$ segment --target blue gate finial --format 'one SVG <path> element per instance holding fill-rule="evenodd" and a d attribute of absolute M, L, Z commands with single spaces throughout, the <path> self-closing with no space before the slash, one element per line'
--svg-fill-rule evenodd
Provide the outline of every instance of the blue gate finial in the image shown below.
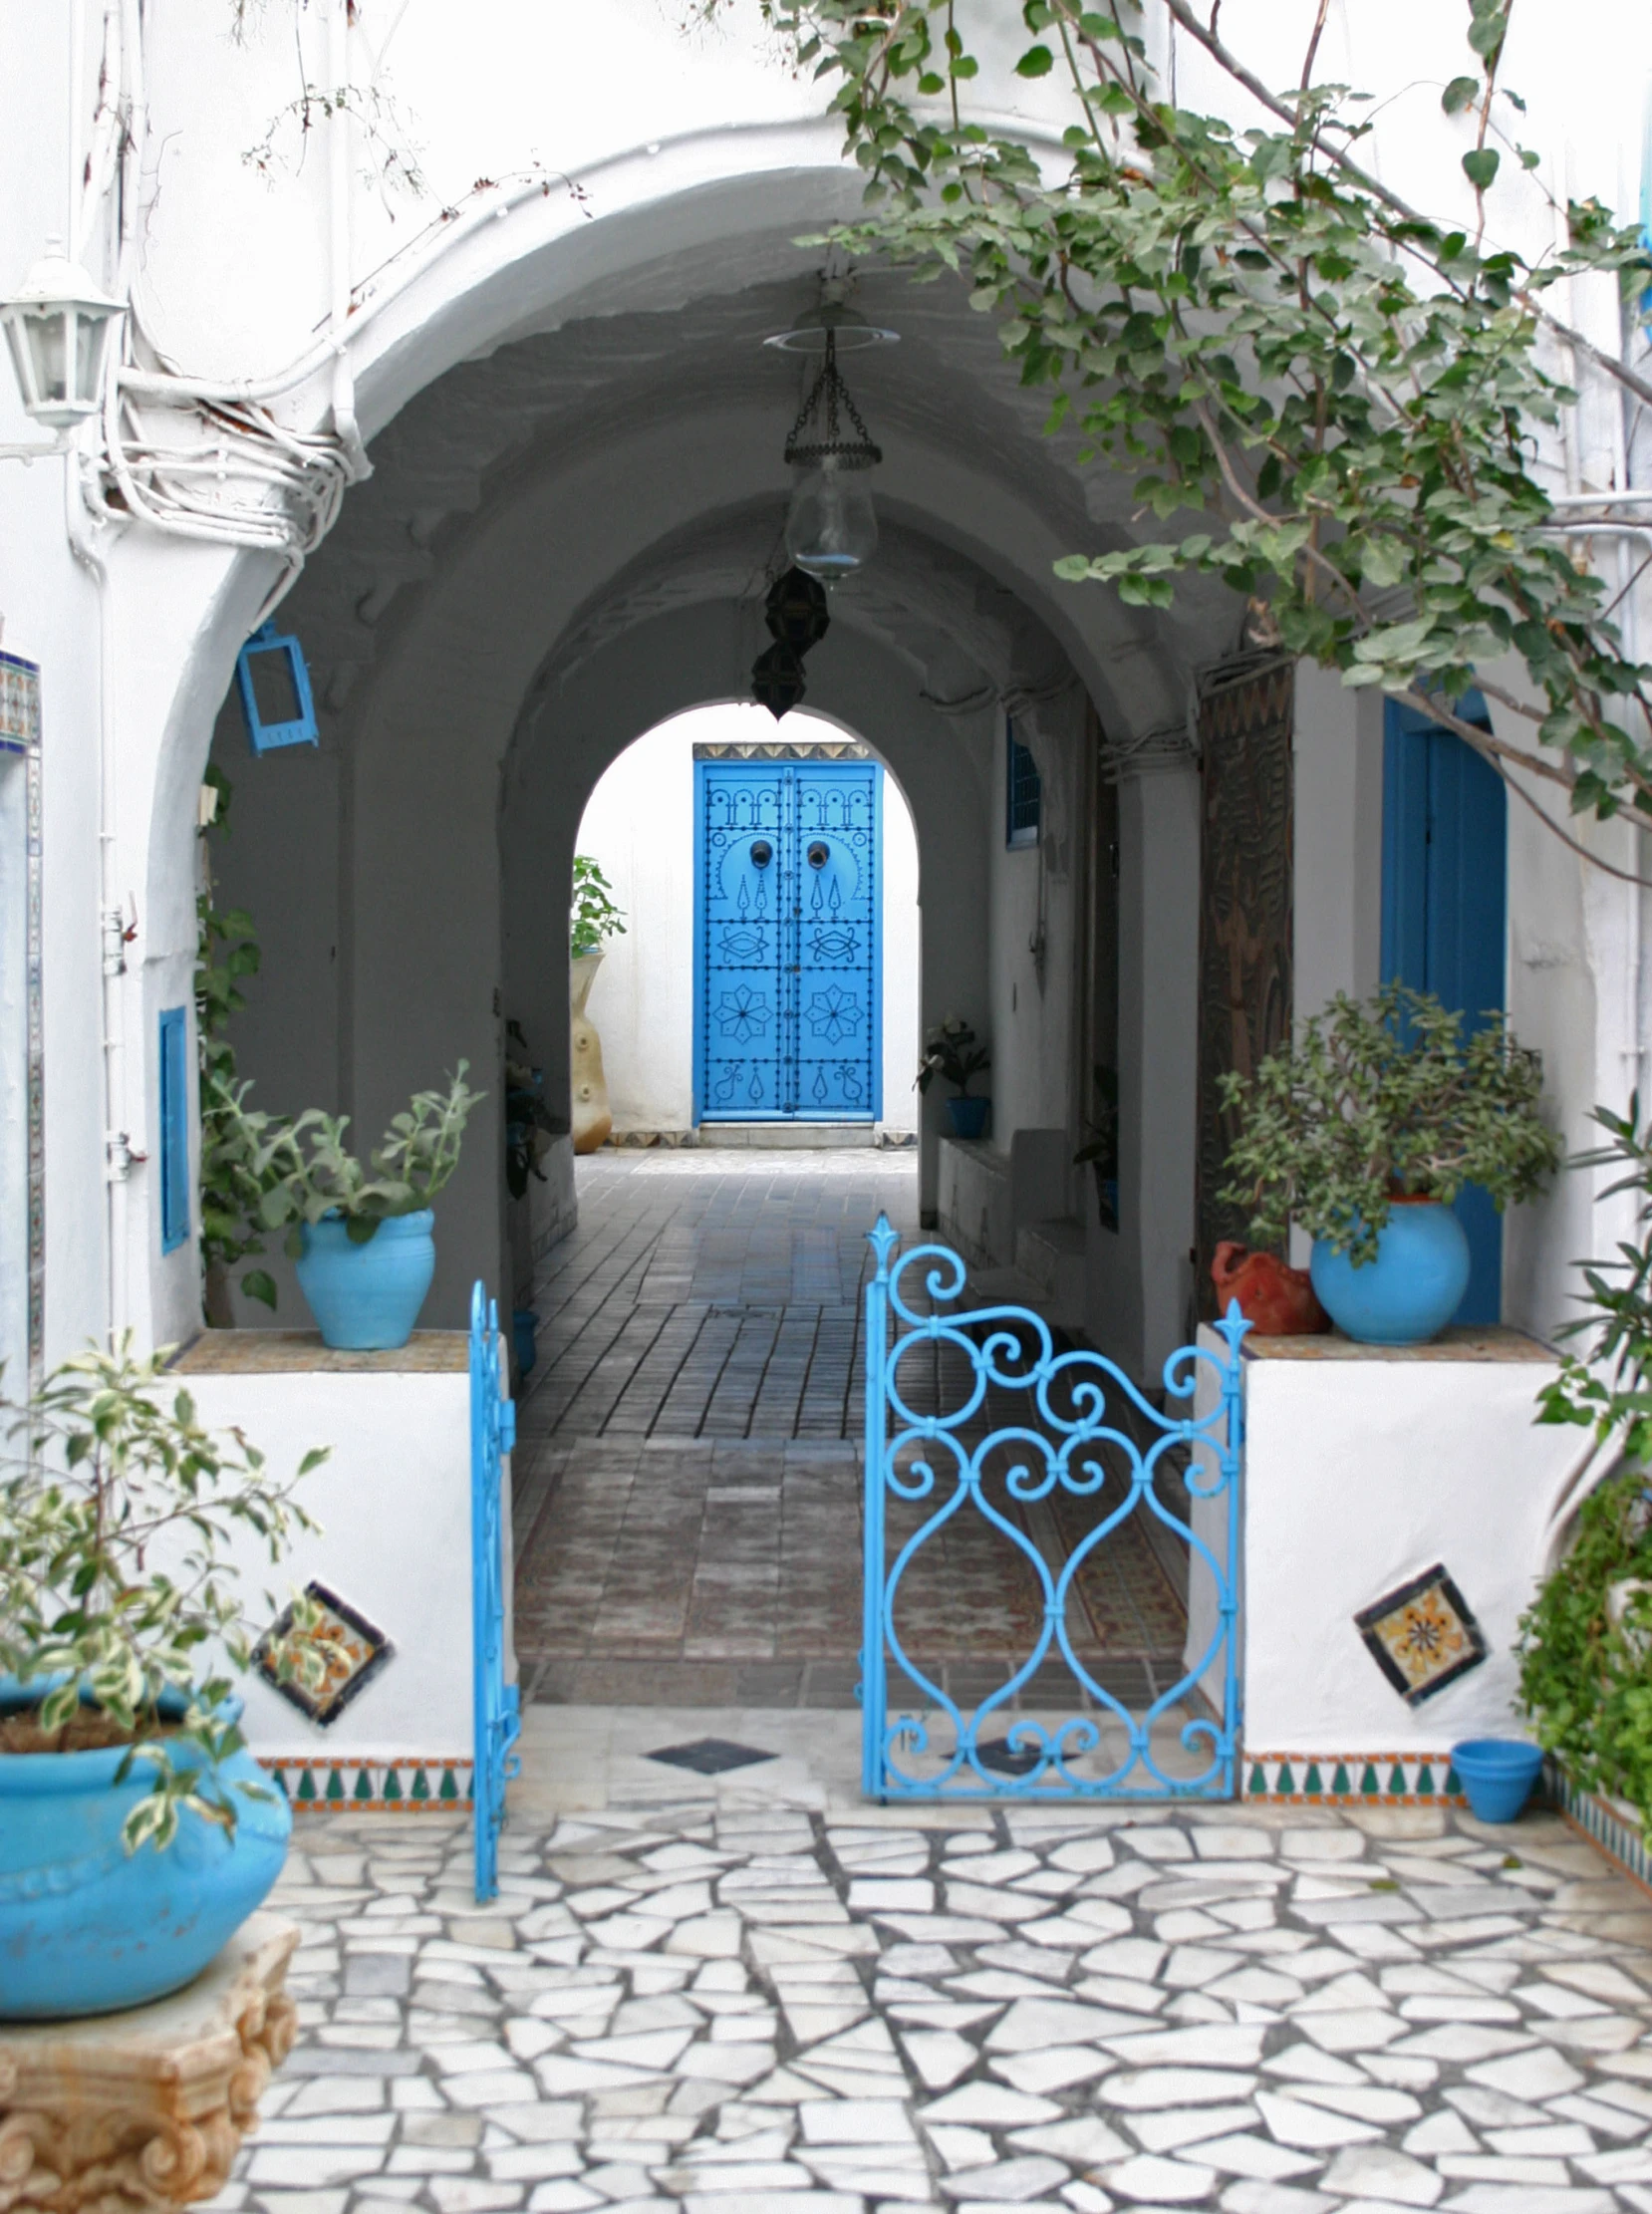
<path fill-rule="evenodd" d="M 873 1248 L 877 1260 L 879 1280 L 887 1279 L 890 1255 L 898 1241 L 898 1235 L 889 1221 L 887 1214 L 881 1212 L 874 1228 L 867 1234 L 868 1242 Z"/>

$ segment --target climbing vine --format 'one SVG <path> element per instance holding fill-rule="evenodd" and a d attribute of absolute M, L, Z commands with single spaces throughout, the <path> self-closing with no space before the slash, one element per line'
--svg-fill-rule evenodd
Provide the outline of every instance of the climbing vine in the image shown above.
<path fill-rule="evenodd" d="M 920 278 L 962 272 L 1026 384 L 1051 388 L 1050 429 L 1077 427 L 1080 460 L 1133 471 L 1137 509 L 1167 527 L 1151 542 L 1071 554 L 1056 566 L 1065 579 L 1109 583 L 1127 605 L 1167 607 L 1182 576 L 1218 576 L 1247 601 L 1249 637 L 1426 708 L 1485 756 L 1529 805 L 1537 784 L 1559 788 L 1572 813 L 1652 812 L 1648 668 L 1626 660 L 1601 580 L 1575 559 L 1533 469 L 1538 437 L 1576 397 L 1552 366 L 1566 348 L 1652 402 L 1652 385 L 1557 322 L 1549 298 L 1562 278 L 1605 271 L 1634 303 L 1652 278 L 1652 253 L 1594 199 L 1564 208 L 1565 243 L 1538 263 L 1486 241 L 1488 199 L 1506 168 L 1535 169 L 1539 156 L 1516 141 L 1523 103 L 1500 78 L 1513 0 L 1467 0 L 1468 71 L 1441 89 L 1442 129 L 1474 138 L 1460 156 L 1478 208 L 1473 227 L 1421 212 L 1360 163 L 1371 104 L 1361 92 L 1314 81 L 1329 0 L 1313 0 L 1299 82 L 1282 94 L 1262 82 L 1218 35 L 1220 0 L 1154 0 L 1266 118 L 1251 130 L 1177 104 L 1153 72 L 1138 0 L 1026 0 L 1016 74 L 1061 89 L 1068 117 L 1058 147 L 980 101 L 981 68 L 950 0 L 764 0 L 798 63 L 830 86 L 849 151 L 867 174 L 867 214 L 829 235 L 849 252 L 909 265 Z M 1458 717 L 1448 705 L 1475 682 L 1529 727 L 1519 746 Z M 1495 687 L 1483 671 L 1511 649 L 1529 671 L 1532 696 Z M 994 30 L 1009 10 L 975 11 Z"/>

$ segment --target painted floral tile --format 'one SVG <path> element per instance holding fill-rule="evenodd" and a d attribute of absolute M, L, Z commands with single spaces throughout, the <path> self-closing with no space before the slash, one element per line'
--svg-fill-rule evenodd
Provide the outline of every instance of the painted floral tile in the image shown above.
<path fill-rule="evenodd" d="M 1485 1660 L 1489 1649 L 1479 1623 L 1443 1563 L 1438 1563 L 1354 1615 L 1355 1625 L 1384 1675 L 1410 1706 L 1418 1706 Z"/>
<path fill-rule="evenodd" d="M 313 1579 L 305 1586 L 305 1596 L 319 1607 L 321 1619 L 312 1635 L 327 1657 L 327 1672 L 321 1684 L 313 1690 L 281 1676 L 273 1657 L 277 1644 L 291 1634 L 294 1609 L 288 1606 L 254 1647 L 254 1662 L 265 1681 L 292 1705 L 322 1728 L 329 1727 L 395 1653 L 388 1635 L 318 1579 Z"/>

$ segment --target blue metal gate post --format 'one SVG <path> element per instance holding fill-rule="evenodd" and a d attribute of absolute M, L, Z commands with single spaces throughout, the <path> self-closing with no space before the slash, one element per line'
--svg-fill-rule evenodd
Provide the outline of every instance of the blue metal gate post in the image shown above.
<path fill-rule="evenodd" d="M 469 1342 L 471 1477 L 473 1702 L 472 1788 L 476 1900 L 482 1903 L 498 1895 L 497 1844 L 505 1813 L 505 1786 L 519 1771 L 519 1759 L 512 1750 L 520 1730 L 518 1687 L 504 1680 L 502 1461 L 514 1445 L 515 1407 L 501 1392 L 500 1339 L 496 1306 L 478 1279 L 472 1291 Z"/>
<path fill-rule="evenodd" d="M 1242 1575 L 1240 1491 L 1243 1460 L 1243 1407 L 1240 1348 L 1248 1323 L 1241 1318 L 1236 1301 L 1231 1300 L 1227 1314 L 1215 1325 L 1228 1342 L 1229 1357 L 1222 1380 L 1223 1442 L 1219 1459 L 1228 1498 L 1226 1572 L 1219 1591 L 1223 1641 L 1225 1646 L 1224 1715 L 1229 1723 L 1229 1748 L 1227 1759 L 1231 1770 L 1242 1731 L 1242 1686 L 1239 1670 L 1239 1616 Z"/>
<path fill-rule="evenodd" d="M 865 1295 L 865 1467 L 863 1569 L 863 1629 L 860 1690 L 863 1733 L 863 1791 L 870 1799 L 880 1796 L 886 1721 L 886 1674 L 883 1627 L 885 1524 L 885 1452 L 887 1423 L 886 1370 L 889 1304 L 889 1257 L 898 1239 L 885 1214 L 881 1214 L 869 1238 L 878 1263 Z"/>

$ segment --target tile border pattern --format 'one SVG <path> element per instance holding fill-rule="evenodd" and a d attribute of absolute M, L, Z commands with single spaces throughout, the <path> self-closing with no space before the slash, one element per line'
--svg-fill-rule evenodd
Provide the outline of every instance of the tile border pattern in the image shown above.
<path fill-rule="evenodd" d="M 1585 1835 L 1620 1870 L 1644 1888 L 1652 1892 L 1652 1850 L 1626 1803 L 1580 1789 L 1552 1757 L 1544 1764 L 1544 1781 L 1550 1799 L 1571 1825 Z"/>
<path fill-rule="evenodd" d="M 469 1757 L 418 1757 L 374 1761 L 349 1757 L 258 1756 L 260 1762 L 287 1799 L 295 1815 L 338 1813 L 469 1813 L 472 1809 L 472 1765 Z"/>
<path fill-rule="evenodd" d="M 1379 1805 L 1466 1805 L 1467 1799 L 1447 1753 L 1263 1753 L 1245 1747 L 1240 1752 L 1239 1801 L 1364 1806 Z"/>

